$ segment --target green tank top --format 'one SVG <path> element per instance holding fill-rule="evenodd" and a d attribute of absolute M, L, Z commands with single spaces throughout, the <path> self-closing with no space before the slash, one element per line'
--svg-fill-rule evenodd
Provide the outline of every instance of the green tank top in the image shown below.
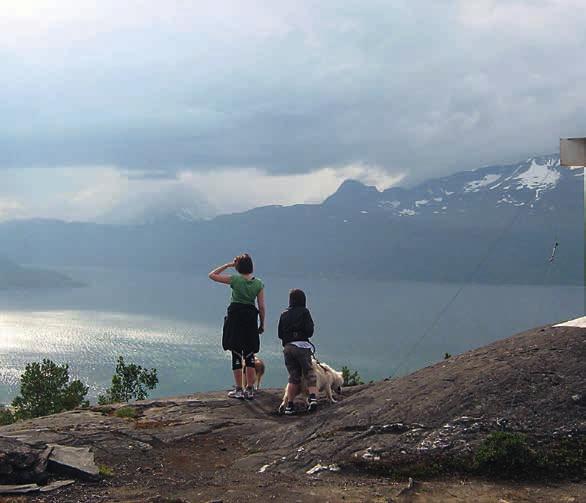
<path fill-rule="evenodd" d="M 264 288 L 263 282 L 257 278 L 247 279 L 240 275 L 234 275 L 230 277 L 231 297 L 231 302 L 254 305 L 259 292 Z"/>

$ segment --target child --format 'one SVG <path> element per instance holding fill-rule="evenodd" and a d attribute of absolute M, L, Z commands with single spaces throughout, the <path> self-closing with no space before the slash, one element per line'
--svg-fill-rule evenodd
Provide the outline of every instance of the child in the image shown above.
<path fill-rule="evenodd" d="M 209 273 L 209 278 L 217 282 L 231 285 L 231 301 L 224 321 L 223 334 L 223 349 L 232 351 L 232 366 L 235 383 L 235 390 L 228 393 L 229 397 L 240 399 L 254 399 L 253 385 L 255 378 L 255 355 L 259 350 L 260 345 L 259 334 L 263 333 L 266 310 L 264 296 L 264 285 L 261 280 L 253 276 L 253 263 L 251 257 L 246 253 L 235 258 L 232 263 L 228 263 L 215 269 Z M 239 274 L 230 276 L 221 274 L 225 270 L 233 266 Z M 246 364 L 246 374 L 247 388 L 243 391 L 243 358 Z M 260 326 L 256 325 L 260 314 Z M 258 304 L 258 310 L 254 303 Z"/>
<path fill-rule="evenodd" d="M 312 361 L 312 344 L 308 341 L 314 331 L 314 323 L 310 313 L 306 306 L 306 295 L 301 289 L 292 289 L 289 295 L 289 307 L 281 314 L 278 326 L 278 336 L 282 341 L 284 348 L 284 360 L 289 374 L 287 392 L 287 399 L 288 403 L 285 409 L 286 416 L 295 414 L 294 399 L 299 393 L 302 374 L 306 377 L 308 384 L 309 398 L 308 411 L 314 411 L 317 406 L 316 389 L 317 380 Z"/>

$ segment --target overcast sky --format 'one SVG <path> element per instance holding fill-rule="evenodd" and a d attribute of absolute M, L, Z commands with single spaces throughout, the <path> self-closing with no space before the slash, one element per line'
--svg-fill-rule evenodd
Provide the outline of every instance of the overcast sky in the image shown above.
<path fill-rule="evenodd" d="M 383 188 L 399 183 L 408 184 L 452 172 L 557 151 L 560 136 L 586 136 L 586 68 L 584 61 L 586 15 L 583 0 L 417 0 L 215 1 L 0 0 L 0 218 L 44 217 L 71 220 L 130 221 L 152 212 L 174 211 L 181 206 L 199 216 L 242 210 L 256 205 L 319 202 L 349 177 Z"/>

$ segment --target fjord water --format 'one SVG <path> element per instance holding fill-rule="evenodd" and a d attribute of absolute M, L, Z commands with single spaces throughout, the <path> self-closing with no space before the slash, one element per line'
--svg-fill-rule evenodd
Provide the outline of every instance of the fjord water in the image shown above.
<path fill-rule="evenodd" d="M 176 395 L 198 391 L 224 389 L 231 386 L 230 358 L 221 348 L 221 326 L 229 296 L 229 288 L 209 281 L 205 274 L 75 268 L 62 271 L 88 285 L 83 288 L 36 291 L 0 292 L 0 403 L 9 401 L 17 391 L 18 378 L 26 363 L 44 358 L 70 364 L 71 374 L 90 384 L 92 398 L 107 386 L 118 355 L 144 366 L 158 368 L 160 381 L 154 396 Z M 320 359 L 338 368 L 345 364 L 358 370 L 365 380 L 385 378 L 398 369 L 401 374 L 442 359 L 445 352 L 456 354 L 533 327 L 583 315 L 585 290 L 580 286 L 468 285 L 426 338 L 420 339 L 461 285 L 453 284 L 378 281 L 350 278 L 335 279 L 260 275 L 266 284 L 268 318 L 266 331 L 261 340 L 261 356 L 266 362 L 265 386 L 282 386 L 286 376 L 276 332 L 278 316 L 287 303 L 288 290 L 293 287 L 305 288 L 316 324 L 315 342 Z"/>

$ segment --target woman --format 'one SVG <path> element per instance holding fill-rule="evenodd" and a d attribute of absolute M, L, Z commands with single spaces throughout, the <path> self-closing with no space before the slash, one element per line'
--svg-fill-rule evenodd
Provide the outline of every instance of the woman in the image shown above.
<path fill-rule="evenodd" d="M 259 334 L 264 332 L 265 311 L 264 286 L 261 280 L 253 276 L 253 263 L 251 257 L 247 254 L 243 254 L 235 258 L 233 262 L 220 266 L 209 273 L 209 278 L 214 281 L 230 285 L 231 289 L 231 302 L 224 320 L 223 335 L 223 349 L 232 351 L 232 366 L 235 383 L 235 390 L 231 391 L 228 396 L 239 399 L 254 399 L 253 384 L 255 380 L 255 353 L 259 352 L 260 344 Z M 227 269 L 233 266 L 239 274 L 233 275 L 227 275 L 221 274 Z M 243 360 L 246 365 L 246 389 L 243 391 Z M 257 325 L 260 313 L 260 326 Z M 258 310 L 254 302 L 258 304 Z"/>
<path fill-rule="evenodd" d="M 312 355 L 313 344 L 308 341 L 314 334 L 314 323 L 310 312 L 306 306 L 307 301 L 305 293 L 299 289 L 292 289 L 289 294 L 289 307 L 281 314 L 278 327 L 278 337 L 282 340 L 285 364 L 289 375 L 287 390 L 287 405 L 283 412 L 287 415 L 295 414 L 294 398 L 299 394 L 303 374 L 306 380 L 309 395 L 308 402 L 308 412 L 314 411 L 317 407 L 317 377 L 313 366 Z"/>

